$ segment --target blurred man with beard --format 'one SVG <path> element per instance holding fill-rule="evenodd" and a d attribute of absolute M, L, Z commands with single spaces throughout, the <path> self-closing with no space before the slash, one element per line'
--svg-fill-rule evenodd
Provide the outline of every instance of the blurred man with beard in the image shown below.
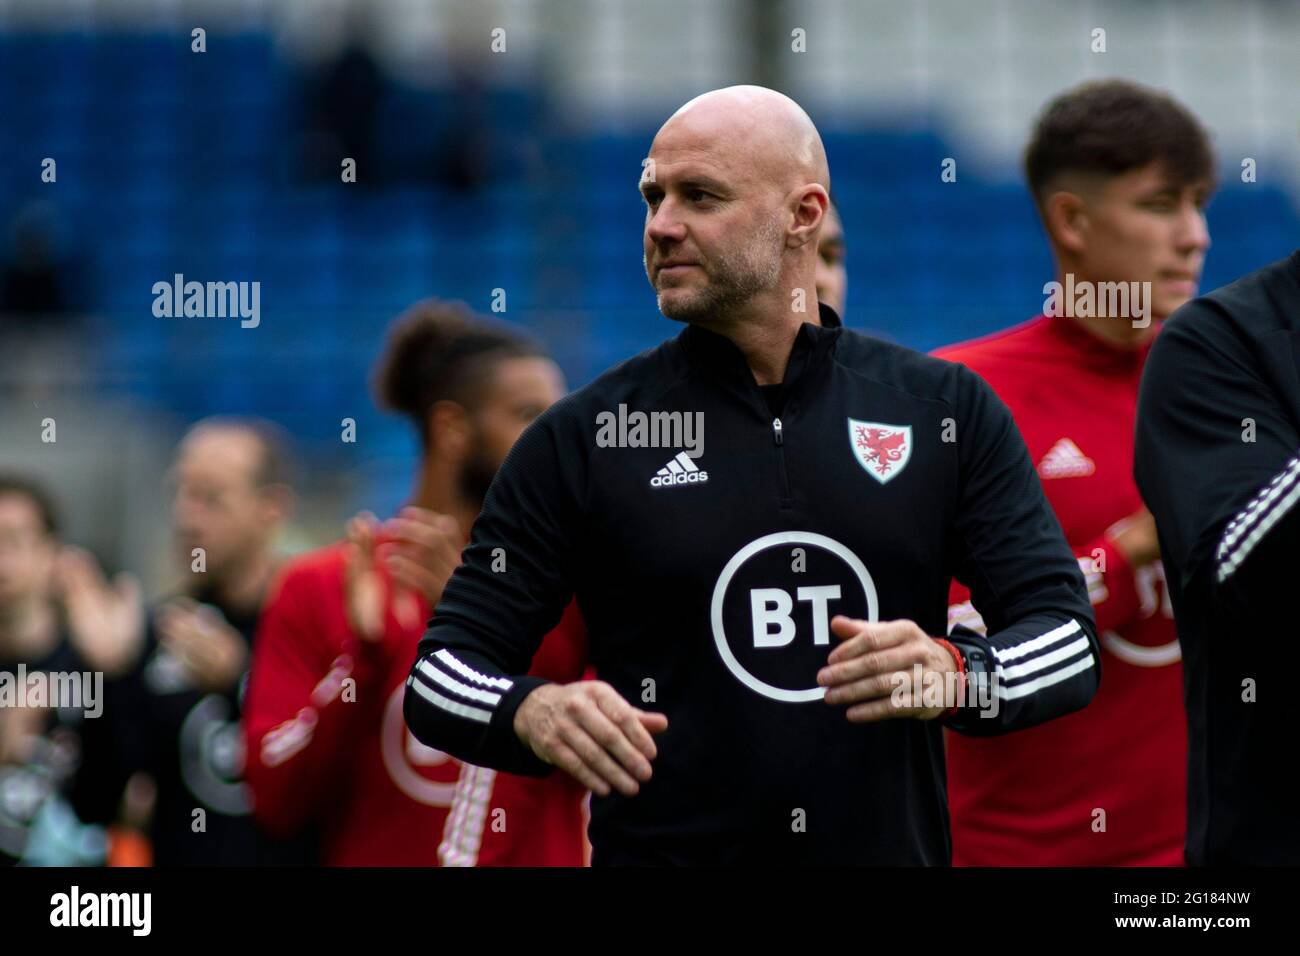
<path fill-rule="evenodd" d="M 381 405 L 410 419 L 423 448 L 409 505 L 383 524 L 366 514 L 350 522 L 346 541 L 295 559 L 278 579 L 256 645 L 245 728 L 256 817 L 275 833 L 290 834 L 312 824 L 320 826 L 323 863 L 334 865 L 582 865 L 585 789 L 570 779 L 538 781 L 462 764 L 414 739 L 401 717 L 404 684 L 431 609 L 437 603 L 494 476 L 523 428 L 564 394 L 559 368 L 539 347 L 505 327 L 472 318 L 463 308 L 428 300 L 413 307 L 395 323 L 378 369 L 376 388 Z M 586 651 L 581 623 L 573 608 L 546 640 L 535 666 L 551 679 L 576 680 L 582 676 Z M 508 573 L 512 556 L 500 555 L 501 573 Z"/>

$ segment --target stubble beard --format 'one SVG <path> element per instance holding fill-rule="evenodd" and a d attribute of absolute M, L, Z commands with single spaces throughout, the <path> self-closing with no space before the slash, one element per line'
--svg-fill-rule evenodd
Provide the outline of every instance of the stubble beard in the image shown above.
<path fill-rule="evenodd" d="M 457 476 L 457 482 L 459 493 L 464 500 L 474 503 L 481 509 L 489 488 L 497 473 L 500 463 L 495 461 L 488 455 L 481 431 L 476 431 L 470 451 Z"/>
<path fill-rule="evenodd" d="M 726 254 L 703 262 L 704 269 L 709 278 L 708 283 L 688 296 L 666 296 L 663 291 L 657 291 L 657 304 L 662 314 L 672 320 L 689 323 L 704 323 L 724 315 L 776 286 L 779 281 L 782 267 L 782 229 L 774 217 L 753 235 L 749 243 Z"/>

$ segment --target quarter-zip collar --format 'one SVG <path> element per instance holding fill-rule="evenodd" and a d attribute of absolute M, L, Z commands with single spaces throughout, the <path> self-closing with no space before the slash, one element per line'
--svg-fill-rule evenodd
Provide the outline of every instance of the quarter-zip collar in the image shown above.
<path fill-rule="evenodd" d="M 757 393 L 757 384 L 741 350 L 727 337 L 695 325 L 689 325 L 677 336 L 679 344 L 691 365 L 704 374 L 735 390 L 748 394 Z M 802 323 L 793 344 L 782 384 L 783 395 L 789 395 L 810 369 L 815 369 L 832 354 L 842 330 L 842 323 L 835 311 L 824 303 L 819 303 L 820 326 L 809 322 Z"/>

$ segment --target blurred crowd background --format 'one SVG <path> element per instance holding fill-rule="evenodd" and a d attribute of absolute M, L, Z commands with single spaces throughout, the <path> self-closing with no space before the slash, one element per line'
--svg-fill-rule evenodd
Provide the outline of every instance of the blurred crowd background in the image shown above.
<path fill-rule="evenodd" d="M 166 591 L 172 569 L 164 475 L 178 436 L 209 414 L 255 415 L 284 426 L 300 463 L 299 508 L 283 546 L 292 551 L 332 539 L 359 507 L 387 514 L 408 496 L 415 441 L 406 423 L 376 410 L 368 380 L 388 322 L 415 299 L 438 295 L 531 329 L 553 350 L 572 388 L 676 331 L 657 311 L 640 262 L 643 207 L 635 186 L 653 131 L 678 106 L 700 91 L 746 81 L 785 90 L 809 110 L 826 141 L 847 250 L 847 324 L 925 350 L 1036 315 L 1052 266 L 1020 174 L 1019 152 L 1034 115 L 1051 96 L 1087 77 L 1126 76 L 1167 89 L 1196 112 L 1214 135 L 1223 183 L 1208 212 L 1213 241 L 1201 288 L 1210 289 L 1284 255 L 1300 236 L 1300 5 L 1291 2 L 902 0 L 475 0 L 0 0 L 0 456 L 6 469 L 40 477 L 64 513 L 64 536 L 89 548 L 107 569 L 138 572 L 151 596 Z M 152 285 L 180 273 L 188 280 L 261 282 L 261 320 L 154 317 Z M 341 182 L 342 158 L 356 159 L 356 183 Z M 956 159 L 956 182 L 941 181 L 944 159 Z M 1254 159 L 1256 182 L 1241 181 L 1244 159 Z M 42 181 L 44 159 L 56 160 L 56 181 Z M 341 440 L 346 418 L 356 420 L 355 443 Z M 193 29 L 204 30 L 205 52 L 193 52 Z M 1094 52 L 1096 28 L 1105 29 L 1105 52 Z"/>

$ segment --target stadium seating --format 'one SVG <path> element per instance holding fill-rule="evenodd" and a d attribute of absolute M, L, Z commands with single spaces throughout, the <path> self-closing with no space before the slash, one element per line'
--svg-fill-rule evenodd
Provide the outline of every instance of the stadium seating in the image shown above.
<path fill-rule="evenodd" d="M 432 182 L 396 159 L 420 154 L 435 163 L 455 137 L 461 91 L 416 91 L 390 80 L 376 124 L 374 163 L 391 175 L 377 187 L 362 168 L 358 185 L 305 178 L 297 163 L 305 78 L 259 33 L 210 38 L 208 54 L 192 55 L 185 38 L 163 35 L 0 34 L 0 224 L 31 200 L 48 200 L 59 214 L 65 252 L 89 266 L 92 308 L 107 339 L 96 347 L 104 390 L 120 389 L 184 415 L 247 411 L 281 417 L 301 440 L 325 453 L 337 443 L 339 419 L 350 414 L 377 437 L 379 452 L 409 452 L 402 424 L 368 410 L 367 380 L 385 322 L 409 302 L 434 293 L 488 311 L 494 288 L 507 290 L 506 318 L 536 327 L 552 344 L 573 385 L 675 331 L 657 315 L 639 260 L 643 209 L 634 187 L 655 120 L 636 133 L 588 135 L 563 128 L 534 89 L 482 89 L 474 113 L 483 118 L 483 185 L 468 193 Z M 961 152 L 941 128 L 894 127 L 882 124 L 827 134 L 826 141 L 846 228 L 850 280 L 848 322 L 921 349 L 980 334 L 1036 313 L 1051 266 L 1030 201 L 1017 180 L 990 181 L 965 171 L 956 184 L 939 182 L 939 159 Z M 1286 195 L 1262 184 L 1242 185 L 1231 176 L 1209 210 L 1214 243 L 1202 285 L 1212 288 L 1277 257 L 1300 226 Z M 263 316 L 257 330 L 240 330 L 237 320 L 154 318 L 150 287 L 178 272 L 200 280 L 260 280 Z M 58 160 L 57 184 L 39 182 L 42 158 Z"/>

